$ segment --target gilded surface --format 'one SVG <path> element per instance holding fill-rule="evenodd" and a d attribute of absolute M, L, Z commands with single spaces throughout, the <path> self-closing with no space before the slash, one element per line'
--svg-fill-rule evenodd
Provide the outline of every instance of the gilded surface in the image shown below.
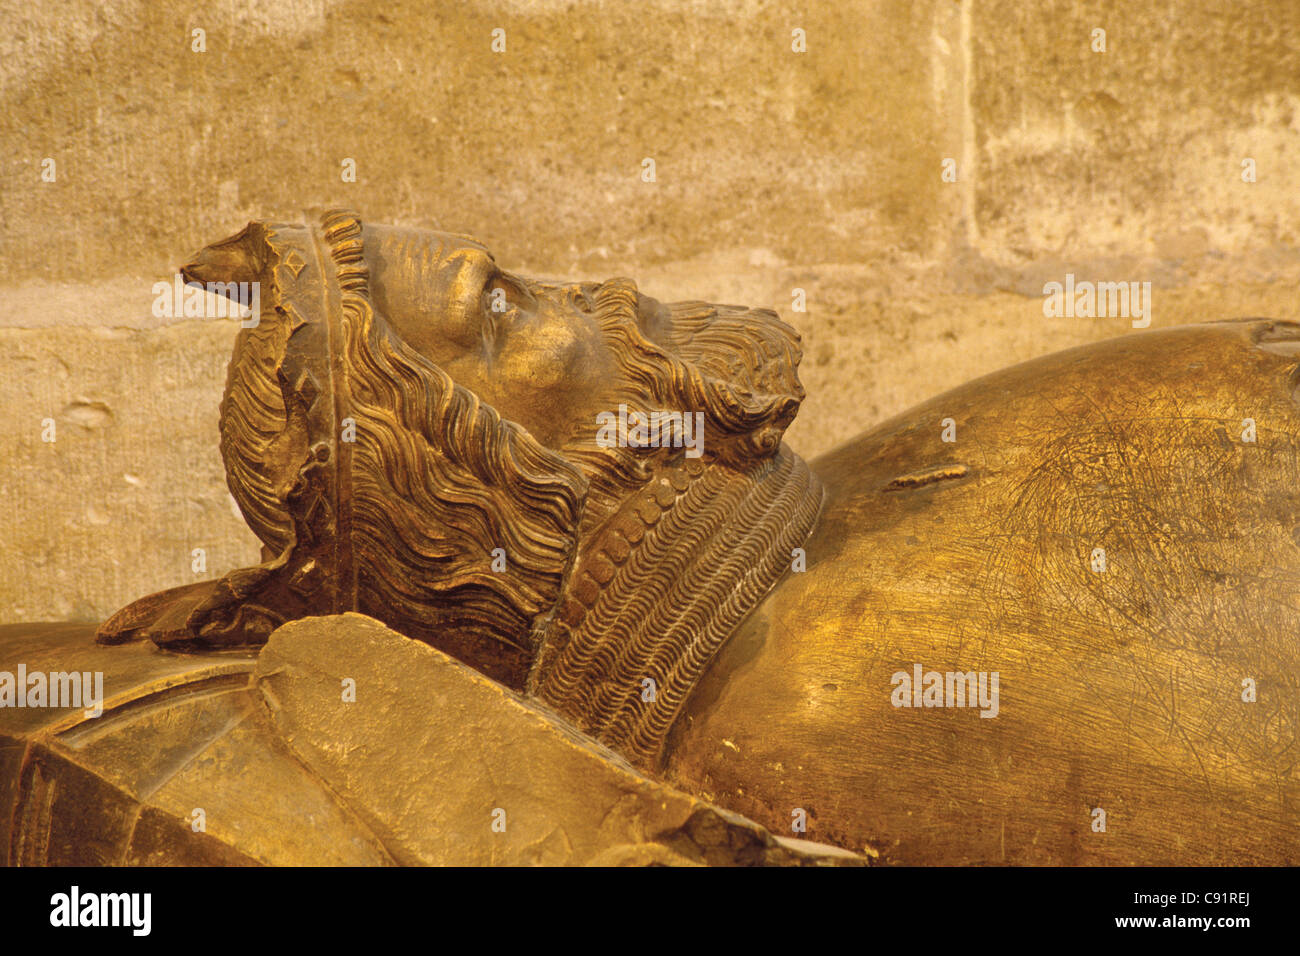
<path fill-rule="evenodd" d="M 3 748 L 11 862 L 613 863 L 1297 862 L 1297 641 L 1300 326 L 1261 319 L 1143 332 L 1017 366 L 946 393 L 808 464 L 781 441 L 801 402 L 799 337 L 771 312 L 697 302 L 659 303 L 626 279 L 565 284 L 513 276 L 471 237 L 374 226 L 343 210 L 295 224 L 255 223 L 184 267 L 193 282 L 260 282 L 262 315 L 238 340 L 222 405 L 221 446 L 231 491 L 264 548 L 261 565 L 137 600 L 90 635 L 26 625 L 3 634 L 4 657 L 105 673 L 104 716 L 6 711 Z M 288 818 L 307 805 L 313 826 Z"/>

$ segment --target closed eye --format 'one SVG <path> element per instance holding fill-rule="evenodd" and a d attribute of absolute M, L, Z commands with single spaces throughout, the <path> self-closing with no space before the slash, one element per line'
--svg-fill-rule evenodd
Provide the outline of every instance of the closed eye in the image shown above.
<path fill-rule="evenodd" d="M 511 327 L 521 312 L 535 312 L 538 304 L 536 298 L 523 280 L 515 275 L 496 270 L 485 283 L 483 293 L 484 335 L 489 354 L 494 354 L 499 347 L 501 335 Z"/>
<path fill-rule="evenodd" d="M 488 309 L 496 304 L 495 312 L 499 315 L 508 311 L 513 307 L 526 311 L 535 311 L 537 304 L 535 297 L 522 278 L 496 269 L 485 285 L 485 294 L 488 298 Z"/>

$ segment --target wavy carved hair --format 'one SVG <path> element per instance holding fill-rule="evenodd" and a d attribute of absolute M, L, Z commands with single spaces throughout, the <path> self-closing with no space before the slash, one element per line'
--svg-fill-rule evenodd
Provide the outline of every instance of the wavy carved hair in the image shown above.
<path fill-rule="evenodd" d="M 783 434 L 796 415 L 805 393 L 796 373 L 801 356 L 799 334 L 770 311 L 690 301 L 669 304 L 668 339 L 663 345 L 651 340 L 636 322 L 641 300 L 634 280 L 620 278 L 601 283 L 594 292 L 595 316 L 614 357 L 621 383 L 607 398 L 612 409 L 621 404 L 644 413 L 662 409 L 704 413 L 708 457 L 743 469 L 777 454 Z M 583 532 L 599 523 L 629 491 L 649 481 L 657 465 L 681 452 L 672 450 L 597 446 L 593 423 L 578 422 L 562 446 L 565 457 L 580 464 L 590 483 Z M 544 282 L 533 284 L 539 295 L 548 287 Z"/>
<path fill-rule="evenodd" d="M 519 687 L 535 653 L 530 641 L 535 620 L 555 606 L 573 549 L 586 483 L 578 468 L 542 445 L 403 342 L 363 296 L 344 302 L 352 415 L 357 423 L 352 455 L 352 544 L 357 572 L 359 609 L 474 663 L 492 677 Z"/>

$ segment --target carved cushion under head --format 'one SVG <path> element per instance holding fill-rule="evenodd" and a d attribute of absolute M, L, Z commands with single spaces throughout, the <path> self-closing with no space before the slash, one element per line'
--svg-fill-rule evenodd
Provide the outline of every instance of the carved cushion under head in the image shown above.
<path fill-rule="evenodd" d="M 188 282 L 259 282 L 261 318 L 239 333 L 221 409 L 221 447 L 231 491 L 264 548 L 265 564 L 143 600 L 121 611 L 101 629 L 101 641 L 146 637 L 178 649 L 259 644 L 282 622 L 305 615 L 359 610 L 447 651 L 514 688 L 528 687 L 594 732 L 652 751 L 716 647 L 788 566 L 789 551 L 810 531 L 822 494 L 812 474 L 780 441 L 801 403 L 799 336 L 771 312 L 696 302 L 665 304 L 640 294 L 631 279 L 555 284 L 503 272 L 483 245 L 465 235 L 364 225 L 352 212 L 332 211 L 316 225 L 255 224 L 204 251 L 183 270 Z M 662 703 L 630 713 L 624 698 L 645 679 L 653 680 Z"/>

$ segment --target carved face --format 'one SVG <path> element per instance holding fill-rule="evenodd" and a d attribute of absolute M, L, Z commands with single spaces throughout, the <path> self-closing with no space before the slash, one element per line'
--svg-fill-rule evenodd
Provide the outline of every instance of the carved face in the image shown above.
<path fill-rule="evenodd" d="M 377 308 L 406 343 L 508 419 L 524 426 L 541 444 L 558 449 L 578 421 L 594 421 L 602 395 L 617 374 L 614 359 L 594 315 L 594 283 L 543 287 L 500 269 L 484 247 L 466 238 L 442 234 L 419 233 L 418 238 L 427 251 L 432 240 L 441 244 L 432 257 L 412 255 L 413 235 L 386 227 L 374 227 L 374 253 L 367 256 L 373 278 L 372 295 Z"/>
<path fill-rule="evenodd" d="M 517 687 L 534 657 L 531 624 L 555 606 L 576 544 L 683 448 L 612 447 L 598 441 L 599 415 L 619 408 L 697 414 L 708 436 L 702 464 L 717 461 L 741 470 L 773 455 L 804 394 L 796 376 L 799 337 L 771 312 L 693 302 L 666 305 L 641 295 L 628 278 L 596 283 L 552 283 L 524 279 L 501 269 L 483 246 L 468 237 L 366 224 L 347 213 L 327 214 L 323 228 L 255 224 L 235 238 L 208 248 L 186 271 L 194 279 L 252 279 L 273 285 L 261 324 L 240 333 L 222 411 L 222 449 L 232 492 L 258 536 L 274 554 L 307 541 L 327 541 L 321 560 L 333 563 L 341 553 L 355 570 L 355 607 L 436 645 Z M 314 462 L 347 472 L 326 487 L 329 509 L 348 518 L 324 529 L 302 527 L 311 508 L 295 505 L 290 496 Z M 307 366 L 319 369 L 314 382 L 346 381 L 346 407 L 299 398 Z M 333 418 L 303 422 L 301 408 L 329 409 L 353 422 L 345 453 Z M 337 548 L 329 535 L 347 532 Z"/>
<path fill-rule="evenodd" d="M 369 290 L 377 310 L 401 340 L 507 419 L 524 426 L 536 440 L 552 450 L 581 450 L 595 434 L 597 415 L 625 402 L 632 408 L 704 413 L 712 420 L 717 440 L 746 435 L 745 455 L 771 455 L 804 394 L 795 375 L 799 357 L 797 335 L 769 311 L 691 302 L 668 305 L 638 292 L 631 280 L 555 283 L 523 278 L 499 267 L 485 247 L 468 237 L 367 225 L 366 260 L 372 280 Z"/>

